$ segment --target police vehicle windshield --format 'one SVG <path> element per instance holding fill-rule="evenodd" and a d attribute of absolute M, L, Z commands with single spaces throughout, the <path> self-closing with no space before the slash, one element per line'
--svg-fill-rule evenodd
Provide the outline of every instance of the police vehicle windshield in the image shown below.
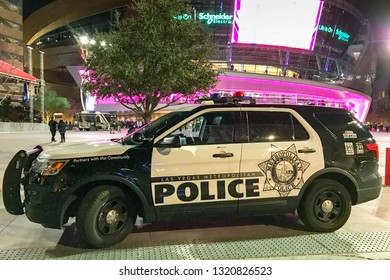
<path fill-rule="evenodd" d="M 169 128 L 184 119 L 191 115 L 193 113 L 190 111 L 175 111 L 162 116 L 140 128 L 136 129 L 123 139 L 123 145 L 129 144 L 133 144 L 142 142 L 144 140 L 152 140 L 156 136 L 162 133 Z"/>

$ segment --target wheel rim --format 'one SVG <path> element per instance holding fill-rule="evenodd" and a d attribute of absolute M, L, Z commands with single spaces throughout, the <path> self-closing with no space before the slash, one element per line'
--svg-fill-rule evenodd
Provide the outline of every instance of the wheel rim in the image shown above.
<path fill-rule="evenodd" d="M 104 204 L 99 213 L 97 221 L 97 227 L 100 233 L 104 235 L 113 235 L 117 234 L 122 231 L 128 222 L 129 217 L 129 213 L 128 209 L 126 205 L 122 200 L 118 199 L 114 199 Z"/>
<path fill-rule="evenodd" d="M 327 191 L 320 194 L 315 201 L 314 208 L 316 218 L 323 222 L 332 223 L 336 221 L 341 217 L 344 210 L 344 202 L 342 197 L 339 193 L 331 191 Z"/>

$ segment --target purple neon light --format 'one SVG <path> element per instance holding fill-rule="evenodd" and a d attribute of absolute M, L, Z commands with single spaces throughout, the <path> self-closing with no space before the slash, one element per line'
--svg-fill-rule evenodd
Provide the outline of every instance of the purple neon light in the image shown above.
<path fill-rule="evenodd" d="M 314 104 L 319 106 L 325 101 L 346 109 L 354 111 L 356 116 L 360 121 L 364 121 L 368 113 L 371 99 L 361 93 L 350 91 L 341 87 L 333 88 L 331 86 L 307 84 L 309 81 L 298 79 L 270 80 L 278 78 L 274 77 L 259 75 L 252 75 L 255 77 L 243 77 L 220 75 L 216 87 L 210 92 L 221 92 L 232 93 L 238 91 L 242 91 L 249 95 L 260 99 L 261 103 L 278 103 L 277 98 L 281 96 L 286 99 L 289 99 L 291 104 L 299 104 L 301 101 L 314 102 Z M 98 99 L 95 101 L 101 105 L 106 105 L 119 104 L 112 98 Z M 194 98 L 183 98 L 180 102 L 192 103 L 194 99 L 199 98 L 201 94 L 194 94 Z M 167 97 L 167 100 L 162 100 L 162 104 L 170 100 L 178 94 L 174 94 L 175 96 Z M 234 73 L 237 75 L 241 73 Z"/>
<path fill-rule="evenodd" d="M 276 91 L 279 89 L 283 92 L 289 92 L 294 93 L 298 92 L 303 93 L 309 90 L 311 94 L 314 91 L 318 93 L 322 91 L 322 95 L 317 93 L 317 96 L 321 96 L 325 97 L 330 94 L 328 93 L 337 94 L 338 92 L 339 98 L 345 98 L 344 93 L 348 91 L 342 91 L 319 86 L 300 83 L 296 83 L 278 80 L 274 80 L 262 79 L 257 77 L 253 78 L 247 77 L 223 76 L 219 76 L 218 79 L 217 88 L 220 90 L 227 86 L 230 89 L 236 91 L 243 90 L 241 91 L 256 90 L 265 90 Z M 234 86 L 230 88 L 231 85 L 240 86 L 235 88 Z M 221 81 L 227 81 L 224 85 Z"/>
<path fill-rule="evenodd" d="M 345 104 L 349 102 L 349 106 L 343 106 L 354 110 L 356 116 L 360 121 L 364 121 L 368 113 L 369 107 L 371 102 L 369 97 L 363 95 L 357 92 L 348 91 L 346 88 L 334 88 L 317 85 L 305 84 L 305 80 L 298 80 L 302 83 L 279 80 L 272 80 L 260 77 L 262 76 L 255 77 L 219 76 L 216 88 L 219 90 L 229 92 L 241 91 L 248 92 L 270 93 L 290 95 L 296 95 L 297 97 L 317 99 L 319 102 L 325 100 L 331 100 Z"/>
<path fill-rule="evenodd" d="M 238 40 L 239 27 L 236 19 L 239 19 L 239 15 L 238 12 L 241 8 L 241 0 L 237 0 L 235 1 L 234 18 L 233 24 L 232 37 L 232 42 L 237 42 Z"/>
<path fill-rule="evenodd" d="M 318 32 L 318 27 L 322 12 L 323 5 L 323 1 L 321 0 L 320 3 L 317 15 L 315 26 L 315 31 L 313 35 L 314 38 L 312 40 L 310 46 L 310 50 L 313 50 L 314 48 L 314 46 Z"/>

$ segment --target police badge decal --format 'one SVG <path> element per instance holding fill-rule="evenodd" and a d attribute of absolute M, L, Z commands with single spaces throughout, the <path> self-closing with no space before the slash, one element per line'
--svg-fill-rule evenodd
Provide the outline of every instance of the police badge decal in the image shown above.
<path fill-rule="evenodd" d="M 258 165 L 261 170 L 266 174 L 266 179 L 263 191 L 277 190 L 281 197 L 288 196 L 291 190 L 301 188 L 304 182 L 303 179 L 303 174 L 310 164 L 307 162 L 299 159 L 295 145 L 295 143 L 285 150 L 280 149 L 274 145 L 271 145 L 271 155 L 270 159 L 259 164 Z"/>

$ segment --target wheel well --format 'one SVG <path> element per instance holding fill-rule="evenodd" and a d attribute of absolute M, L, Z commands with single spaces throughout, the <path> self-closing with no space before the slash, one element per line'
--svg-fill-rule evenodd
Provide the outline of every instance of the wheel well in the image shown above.
<path fill-rule="evenodd" d="M 79 206 L 82 200 L 86 195 L 89 192 L 93 189 L 98 186 L 105 185 L 115 186 L 121 189 L 125 194 L 128 197 L 135 203 L 137 215 L 143 217 L 143 209 L 141 201 L 137 194 L 127 186 L 119 182 L 108 180 L 104 180 L 106 181 L 91 182 L 84 185 L 80 187 L 73 193 L 78 198 L 70 204 L 66 212 L 65 217 L 65 221 L 70 217 L 75 217 Z"/>
<path fill-rule="evenodd" d="M 354 206 L 357 202 L 357 193 L 356 188 L 353 182 L 346 176 L 342 174 L 338 173 L 326 173 L 317 177 L 312 181 L 308 187 L 316 181 L 316 180 L 326 178 L 326 179 L 330 179 L 338 182 L 344 186 L 349 193 L 351 197 L 352 206 L 353 204 Z M 307 192 L 305 192 L 304 195 L 305 196 Z"/>

